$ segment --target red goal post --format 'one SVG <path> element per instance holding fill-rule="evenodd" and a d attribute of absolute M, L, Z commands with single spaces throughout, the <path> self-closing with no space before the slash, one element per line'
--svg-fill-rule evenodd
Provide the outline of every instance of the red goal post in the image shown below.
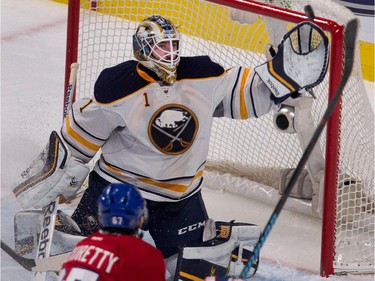
<path fill-rule="evenodd" d="M 138 22 L 144 18 L 156 13 L 171 19 L 182 33 L 183 55 L 198 55 L 207 54 L 225 67 L 236 65 L 253 67 L 265 61 L 266 46 L 271 42 L 266 18 L 280 20 L 288 28 L 294 24 L 307 20 L 303 10 L 304 5 L 311 3 L 316 16 L 314 22 L 322 28 L 330 38 L 330 63 L 329 72 L 323 83 L 314 89 L 316 100 L 312 101 L 311 113 L 314 125 L 318 123 L 341 78 L 343 51 L 343 32 L 345 23 L 352 15 L 347 9 L 332 1 L 272 0 L 259 2 L 248 0 L 134 0 L 130 1 L 116 0 L 69 0 L 66 61 L 66 79 L 68 79 L 71 63 L 78 61 L 80 66 L 76 93 L 80 98 L 90 96 L 97 76 L 102 69 L 132 58 L 131 37 Z M 374 253 L 374 152 L 373 113 L 367 101 L 358 60 L 339 105 L 335 110 L 319 143 L 324 169 L 323 174 L 315 183 L 313 178 L 313 194 L 311 215 L 322 217 L 321 276 L 341 272 L 373 272 Z M 207 171 L 215 171 L 218 176 L 227 173 L 268 184 L 252 174 L 264 174 L 267 179 L 268 173 L 295 167 L 302 154 L 301 140 L 295 135 L 282 133 L 275 129 L 271 116 L 255 120 L 241 121 L 220 119 L 215 122 L 212 132 Z M 239 23 L 229 15 L 232 8 L 242 12 L 250 12 L 254 15 L 250 23 Z"/>

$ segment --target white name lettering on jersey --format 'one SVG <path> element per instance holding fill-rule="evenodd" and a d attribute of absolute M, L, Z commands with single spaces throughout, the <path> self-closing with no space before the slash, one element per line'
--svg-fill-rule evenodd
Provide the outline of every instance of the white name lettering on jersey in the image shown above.
<path fill-rule="evenodd" d="M 79 246 L 74 249 L 68 260 L 74 260 L 91 265 L 96 264 L 96 268 L 99 270 L 105 268 L 106 273 L 110 273 L 113 266 L 119 259 L 119 257 L 114 255 L 112 252 L 103 249 L 95 246 L 83 245 L 85 246 Z"/>

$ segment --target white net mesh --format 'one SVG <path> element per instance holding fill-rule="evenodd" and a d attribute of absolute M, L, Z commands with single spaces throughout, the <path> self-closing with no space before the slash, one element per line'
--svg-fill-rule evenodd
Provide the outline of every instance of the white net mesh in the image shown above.
<path fill-rule="evenodd" d="M 266 24 L 269 18 L 243 13 L 243 18 L 251 18 L 252 24 L 241 24 L 231 19 L 228 7 L 221 6 L 204 1 L 192 0 L 165 0 L 97 1 L 81 0 L 81 7 L 79 29 L 78 62 L 80 66 L 77 84 L 77 93 L 79 97 L 87 97 L 92 94 L 95 81 L 100 72 L 105 68 L 133 58 L 131 38 L 139 21 L 153 14 L 160 14 L 175 23 L 182 34 L 182 56 L 208 55 L 215 61 L 227 68 L 236 65 L 253 67 L 264 62 L 267 45 L 272 37 Z M 348 271 L 373 271 L 374 253 L 374 116 L 366 96 L 360 68 L 357 62 L 342 99 L 339 147 L 329 147 L 328 151 L 335 150 L 339 152 L 339 161 L 335 169 L 339 172 L 336 203 L 336 253 L 334 263 L 337 270 Z M 295 168 L 303 152 L 296 135 L 280 133 L 273 125 L 273 115 L 268 115 L 261 118 L 242 121 L 218 117 L 213 124 L 207 169 L 218 171 L 218 175 L 226 172 L 278 188 L 280 170 L 286 168 Z M 330 19 L 341 25 L 353 16 L 348 10 L 329 0 L 311 1 L 316 16 Z M 327 106 L 330 74 L 313 90 L 317 99 L 312 103 L 311 114 L 316 127 Z M 296 0 L 270 1 L 265 2 L 303 13 L 303 8 L 309 1 Z M 317 143 L 321 151 L 326 152 L 326 129 Z M 281 21 L 286 30 L 293 24 Z M 327 157 L 323 152 L 322 159 Z"/>

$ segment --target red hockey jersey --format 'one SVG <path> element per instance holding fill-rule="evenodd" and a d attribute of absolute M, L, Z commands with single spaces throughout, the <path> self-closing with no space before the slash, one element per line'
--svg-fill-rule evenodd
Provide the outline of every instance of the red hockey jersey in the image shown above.
<path fill-rule="evenodd" d="M 139 238 L 133 236 L 106 234 L 97 232 L 78 243 L 68 259 L 63 265 L 59 275 L 59 280 L 64 281 L 76 280 L 85 281 L 124 281 L 128 280 L 135 281 L 164 281 L 166 272 L 165 264 L 161 252 L 151 245 Z"/>

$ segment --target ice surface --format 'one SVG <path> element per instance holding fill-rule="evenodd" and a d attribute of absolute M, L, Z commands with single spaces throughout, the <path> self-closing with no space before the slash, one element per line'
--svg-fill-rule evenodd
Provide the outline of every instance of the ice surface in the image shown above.
<path fill-rule="evenodd" d="M 38 155 L 46 145 L 51 131 L 59 129 L 62 117 L 63 101 L 67 6 L 56 2 L 41 0 L 1 0 L 2 29 L 1 84 L 1 239 L 14 247 L 13 228 L 13 216 L 22 209 L 11 192 L 20 174 Z M 327 279 L 319 276 L 320 243 L 320 220 L 285 211 L 281 215 L 264 246 L 261 252 L 261 261 L 258 272 L 253 280 L 305 280 L 314 281 Z M 215 190 L 204 189 L 203 193 L 210 216 L 218 220 L 233 220 L 251 222 L 263 226 L 269 218 L 273 207 L 235 195 Z M 32 274 L 24 270 L 2 251 L 1 256 L 1 281 L 31 280 Z M 328 279 L 337 281 L 356 280 L 373 280 L 373 276 L 335 276 Z"/>

